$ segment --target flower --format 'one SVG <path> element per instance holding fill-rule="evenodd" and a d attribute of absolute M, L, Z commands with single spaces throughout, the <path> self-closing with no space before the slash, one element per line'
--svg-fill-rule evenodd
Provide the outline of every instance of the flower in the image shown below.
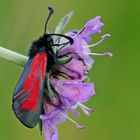
<path fill-rule="evenodd" d="M 44 96 L 44 100 L 43 104 L 44 112 L 40 117 L 43 123 L 44 132 L 46 140 L 58 140 L 58 134 L 56 125 L 60 123 L 62 123 L 67 119 L 76 125 L 77 128 L 84 128 L 84 125 L 81 125 L 76 122 L 71 118 L 68 115 L 67 110 L 68 110 L 73 114 L 77 116 L 81 114 L 75 110 L 78 106 L 86 115 L 90 115 L 90 112 L 96 111 L 95 110 L 84 105 L 83 103 L 87 102 L 95 93 L 94 84 L 92 83 L 84 83 L 87 78 L 88 71 L 92 68 L 92 63 L 93 65 L 94 61 L 91 55 L 96 55 L 103 56 L 105 55 L 112 56 L 112 53 L 106 52 L 102 54 L 98 53 L 92 53 L 91 51 L 91 47 L 97 46 L 99 44 L 109 36 L 111 35 L 107 34 L 104 34 L 98 42 L 91 45 L 88 44 L 91 40 L 90 35 L 93 34 L 97 34 L 101 32 L 101 28 L 104 24 L 100 21 L 100 16 L 95 17 L 97 18 L 92 19 L 86 23 L 82 30 L 78 31 L 78 30 L 71 31 L 65 34 L 68 36 L 72 38 L 73 38 L 74 42 L 72 45 L 68 44 L 65 46 L 58 48 L 57 53 L 57 57 L 60 58 L 67 58 L 65 57 L 71 58 L 65 63 L 55 64 L 50 71 L 50 74 L 47 75 L 45 91 Z M 60 39 L 60 44 L 66 40 Z"/>

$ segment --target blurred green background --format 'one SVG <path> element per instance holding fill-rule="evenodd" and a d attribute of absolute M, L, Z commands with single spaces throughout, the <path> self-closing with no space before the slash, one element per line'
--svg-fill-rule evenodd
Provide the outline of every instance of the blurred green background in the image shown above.
<path fill-rule="evenodd" d="M 50 4 L 54 7 L 56 12 L 49 25 L 49 29 L 53 32 L 55 27 L 60 19 L 62 17 L 70 11 L 73 10 L 75 14 L 72 20 L 65 30 L 66 31 L 74 29 L 81 29 L 84 24 L 90 19 L 98 15 L 102 16 L 102 20 L 105 25 L 102 29 L 102 34 L 93 37 L 93 42 L 97 41 L 103 33 L 110 33 L 112 36 L 101 44 L 99 47 L 93 48 L 93 52 L 98 52 L 111 51 L 115 55 L 111 58 L 105 57 L 94 57 L 96 61 L 90 74 L 91 81 L 95 82 L 96 95 L 86 105 L 97 108 L 95 113 L 88 117 L 82 114 L 80 118 L 72 117 L 79 122 L 88 126 L 82 130 L 77 130 L 70 122 L 66 121 L 67 122 L 59 126 L 59 139 L 62 140 L 134 140 L 140 140 L 140 103 L 139 105 L 140 95 L 139 85 L 140 77 L 140 56 L 140 1 L 138 0 L 68 0 L 70 1 L 62 0 L 51 0 L 53 1 L 45 0 L 0 0 L 0 45 L 23 54 L 27 54 L 28 49 L 32 41 L 42 35 L 44 25 L 48 12 L 47 8 Z M 23 126 L 16 118 L 11 108 L 11 99 L 14 88 L 23 69 L 20 67 L 0 59 L 0 140 L 43 140 L 44 138 L 39 135 L 38 126 L 34 129 L 29 129 Z"/>

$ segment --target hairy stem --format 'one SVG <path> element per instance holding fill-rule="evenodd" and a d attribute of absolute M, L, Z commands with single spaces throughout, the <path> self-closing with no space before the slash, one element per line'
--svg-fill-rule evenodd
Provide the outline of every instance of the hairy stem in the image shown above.
<path fill-rule="evenodd" d="M 26 62 L 27 64 L 28 57 L 20 54 L 16 52 L 10 50 L 2 47 L 0 45 L 0 59 L 3 59 L 15 64 L 21 66 L 25 66 Z"/>

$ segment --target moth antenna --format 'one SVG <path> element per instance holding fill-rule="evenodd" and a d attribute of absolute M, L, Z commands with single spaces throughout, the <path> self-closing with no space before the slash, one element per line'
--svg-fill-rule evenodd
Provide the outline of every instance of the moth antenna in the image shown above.
<path fill-rule="evenodd" d="M 44 31 L 44 35 L 46 32 L 48 23 L 51 17 L 54 12 L 54 9 L 52 7 L 48 7 L 49 13 L 49 14 L 46 21 Z"/>

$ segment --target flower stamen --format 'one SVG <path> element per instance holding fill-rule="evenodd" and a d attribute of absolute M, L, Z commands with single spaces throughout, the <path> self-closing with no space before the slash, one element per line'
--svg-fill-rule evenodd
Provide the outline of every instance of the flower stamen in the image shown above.
<path fill-rule="evenodd" d="M 93 108 L 90 108 L 81 103 L 78 103 L 79 106 L 83 111 L 86 115 L 90 115 L 90 112 L 94 112 L 97 111 Z"/>
<path fill-rule="evenodd" d="M 107 56 L 112 57 L 114 55 L 110 52 L 107 52 L 103 53 L 88 53 L 89 55 L 98 56 Z"/>
<path fill-rule="evenodd" d="M 83 125 L 81 125 L 76 122 L 68 116 L 61 112 L 60 111 L 61 115 L 62 115 L 70 121 L 76 125 L 76 127 L 80 129 L 85 128 L 85 126 Z"/>
<path fill-rule="evenodd" d="M 88 46 L 89 47 L 94 47 L 98 45 L 103 42 L 106 38 L 112 36 L 110 34 L 107 34 L 103 35 L 99 41 L 93 44 Z M 87 47 L 86 45 L 85 47 Z"/>

